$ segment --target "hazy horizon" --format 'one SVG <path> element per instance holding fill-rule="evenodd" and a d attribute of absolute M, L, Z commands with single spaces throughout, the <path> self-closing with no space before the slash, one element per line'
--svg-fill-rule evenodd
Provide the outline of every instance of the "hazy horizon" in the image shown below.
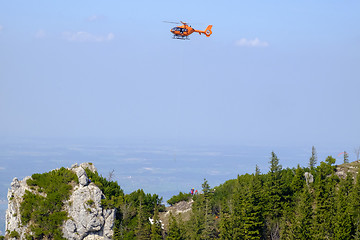
<path fill-rule="evenodd" d="M 0 146 L 0 197 L 0 232 L 5 230 L 5 211 L 7 207 L 7 192 L 13 178 L 16 177 L 20 180 L 35 173 L 44 173 L 60 167 L 71 167 L 73 163 L 92 162 L 96 166 L 100 174 L 106 177 L 114 169 L 114 176 L 113 180 L 117 181 L 126 194 L 142 188 L 147 193 L 157 194 L 164 198 L 164 202 L 181 191 L 186 192 L 192 188 L 200 189 L 205 177 L 208 181 L 211 187 L 218 186 L 228 180 L 236 178 L 238 174 L 254 173 L 256 164 L 262 173 L 267 173 L 269 169 L 269 162 L 272 150 L 276 153 L 283 168 L 293 168 L 299 164 L 303 167 L 307 167 L 312 146 L 304 147 L 298 146 L 292 147 L 286 146 L 280 147 L 258 146 L 237 146 L 194 144 L 185 144 L 164 142 L 162 143 L 110 141 L 91 139 L 84 140 L 44 139 L 17 139 L 8 140 L 0 139 Z M 318 154 L 318 163 L 325 160 L 327 156 L 331 155 L 337 159 L 337 164 L 341 164 L 343 159 L 337 155 L 344 150 L 349 152 L 349 160 L 354 161 L 355 155 L 349 148 L 337 147 L 315 146 Z"/>

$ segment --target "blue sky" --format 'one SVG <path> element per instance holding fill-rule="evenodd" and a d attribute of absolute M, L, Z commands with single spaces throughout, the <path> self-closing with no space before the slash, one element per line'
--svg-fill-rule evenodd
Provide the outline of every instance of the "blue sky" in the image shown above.
<path fill-rule="evenodd" d="M 360 1 L 178 1 L 0 1 L 0 137 L 103 138 L 174 140 L 187 142 L 277 146 L 282 145 L 335 145 L 351 150 L 359 145 L 360 121 L 360 27 Z M 173 40 L 169 30 L 174 26 L 161 21 L 188 21 L 194 28 L 205 29 L 208 24 L 213 24 L 213 35 L 209 38 L 193 34 L 190 41 Z"/>

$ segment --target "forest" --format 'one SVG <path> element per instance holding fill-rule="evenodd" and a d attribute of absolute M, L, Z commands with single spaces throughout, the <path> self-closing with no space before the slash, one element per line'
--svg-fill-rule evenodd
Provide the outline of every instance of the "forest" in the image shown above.
<path fill-rule="evenodd" d="M 104 201 L 104 205 L 119 209 L 116 221 L 114 239 L 167 239 L 171 240 L 190 239 L 350 239 L 360 239 L 360 175 L 357 174 L 359 166 L 358 162 L 348 163 L 348 154 L 344 152 L 344 164 L 340 165 L 345 172 L 339 173 L 335 164 L 335 158 L 329 156 L 318 164 L 314 146 L 308 167 L 287 168 L 283 169 L 277 156 L 274 152 L 271 153 L 268 173 L 261 173 L 257 165 L 253 174 L 239 175 L 236 179 L 228 180 L 223 184 L 214 188 L 210 187 L 206 179 L 204 179 L 201 193 L 193 196 L 181 192 L 170 200 L 171 205 L 179 201 L 193 201 L 190 220 L 184 221 L 180 215 L 170 215 L 169 223 L 163 230 L 159 220 L 159 211 L 164 211 L 164 207 L 161 203 L 161 199 L 156 195 L 145 194 L 141 189 L 127 195 L 121 193 L 113 195 L 108 189 L 112 183 L 114 187 L 118 184 L 109 182 L 101 176 L 93 176 L 106 193 L 110 193 Z M 154 224 L 150 224 L 148 218 L 154 218 Z"/>
<path fill-rule="evenodd" d="M 117 182 L 86 169 L 86 173 L 93 183 L 101 189 L 105 196 L 101 203 L 104 208 L 116 208 L 116 218 L 113 239 L 167 239 L 171 240 L 192 239 L 345 239 L 360 239 L 360 176 L 357 172 L 360 165 L 358 161 L 348 163 L 348 153 L 344 152 L 344 164 L 335 166 L 336 159 L 331 156 L 317 164 L 316 151 L 314 147 L 307 167 L 283 168 L 277 155 L 272 151 L 269 160 L 269 171 L 263 174 L 256 165 L 254 173 L 250 174 L 238 175 L 236 179 L 229 180 L 219 186 L 212 188 L 204 178 L 201 193 L 193 195 L 181 192 L 167 201 L 171 205 L 185 201 L 192 201 L 192 206 L 189 218 L 184 219 L 181 214 L 169 214 L 168 222 L 165 226 L 161 223 L 159 215 L 167 210 L 160 197 L 155 194 L 147 194 L 141 189 L 126 195 Z M 50 202 L 44 199 L 37 199 L 29 193 L 25 194 L 26 200 L 21 207 L 21 219 L 23 224 L 33 222 L 33 232 L 39 237 L 62 239 L 59 229 L 62 219 L 66 218 L 61 210 L 62 206 L 59 202 L 69 194 L 68 183 L 76 181 L 76 175 L 62 167 L 59 171 L 42 174 L 35 174 L 28 181 L 29 186 L 38 188 L 52 197 Z M 52 208 L 42 213 L 40 219 L 38 213 L 44 210 L 44 205 Z M 39 203 L 39 208 L 32 208 L 34 201 Z M 54 188 L 62 190 L 58 193 L 54 193 Z M 55 181 L 63 184 L 55 186 Z M 11 236 L 16 238 L 16 232 Z M 35 239 L 32 235 L 28 239 Z"/>

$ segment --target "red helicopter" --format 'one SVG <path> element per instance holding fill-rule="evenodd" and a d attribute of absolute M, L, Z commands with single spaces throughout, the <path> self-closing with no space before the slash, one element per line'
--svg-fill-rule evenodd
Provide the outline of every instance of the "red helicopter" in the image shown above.
<path fill-rule="evenodd" d="M 183 25 L 175 27 L 170 30 L 173 34 L 173 39 L 189 40 L 189 35 L 190 35 L 195 32 L 199 33 L 201 36 L 201 34 L 205 34 L 209 38 L 212 33 L 211 28 L 212 30 L 212 25 L 208 25 L 208 27 L 204 30 L 206 31 L 197 30 L 188 25 L 186 22 L 181 22 L 183 21 L 177 22 L 171 22 L 163 21 L 167 23 L 181 24 Z"/>

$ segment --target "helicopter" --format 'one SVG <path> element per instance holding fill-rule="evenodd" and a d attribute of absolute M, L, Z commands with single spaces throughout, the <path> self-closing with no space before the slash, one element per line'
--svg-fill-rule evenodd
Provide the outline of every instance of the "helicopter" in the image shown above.
<path fill-rule="evenodd" d="M 175 27 L 170 30 L 173 34 L 173 39 L 190 40 L 189 35 L 190 35 L 195 32 L 199 33 L 201 36 L 201 34 L 205 34 L 207 38 L 208 36 L 209 38 L 212 33 L 211 28 L 212 30 L 212 25 L 208 25 L 208 27 L 204 30 L 206 31 L 197 30 L 188 25 L 187 23 L 182 21 L 178 22 L 169 22 L 165 21 L 163 22 L 177 24 L 183 24 L 180 26 Z"/>

